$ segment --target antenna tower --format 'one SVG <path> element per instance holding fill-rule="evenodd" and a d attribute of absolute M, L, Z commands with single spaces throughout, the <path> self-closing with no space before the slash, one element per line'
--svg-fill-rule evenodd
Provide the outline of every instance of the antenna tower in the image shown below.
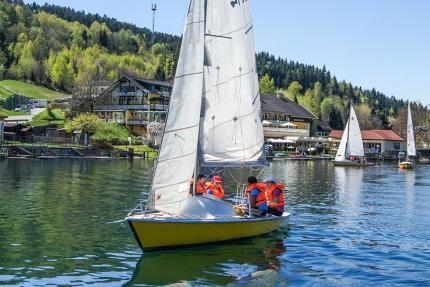
<path fill-rule="evenodd" d="M 154 45 L 154 41 L 155 35 L 154 35 L 155 19 L 155 13 L 157 9 L 157 8 L 156 4 L 152 4 L 151 7 L 152 12 L 153 10 L 153 22 L 152 37 L 152 46 Z"/>

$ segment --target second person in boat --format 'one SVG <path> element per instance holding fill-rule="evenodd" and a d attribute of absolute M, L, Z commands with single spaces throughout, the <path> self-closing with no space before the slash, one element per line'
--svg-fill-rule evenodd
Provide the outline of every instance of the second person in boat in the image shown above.
<path fill-rule="evenodd" d="M 252 215 L 257 216 L 266 216 L 268 212 L 268 208 L 266 195 L 265 191 L 267 186 L 266 185 L 262 183 L 258 183 L 258 182 L 255 176 L 249 176 L 247 180 L 248 182 L 248 187 L 246 190 L 246 195 L 248 196 L 249 200 L 248 204 L 250 204 L 252 209 Z"/>
<path fill-rule="evenodd" d="M 272 178 L 268 178 L 265 180 L 267 187 L 266 193 L 268 208 L 268 213 L 272 215 L 279 216 L 283 215 L 284 209 L 284 195 L 283 191 L 285 187 L 281 184 L 276 182 L 276 178 L 270 177 Z"/>
<path fill-rule="evenodd" d="M 210 194 L 211 194 L 221 199 L 224 197 L 224 192 L 222 184 L 222 181 L 220 176 L 214 176 L 209 184 L 208 182 L 207 185 L 207 193 Z"/>

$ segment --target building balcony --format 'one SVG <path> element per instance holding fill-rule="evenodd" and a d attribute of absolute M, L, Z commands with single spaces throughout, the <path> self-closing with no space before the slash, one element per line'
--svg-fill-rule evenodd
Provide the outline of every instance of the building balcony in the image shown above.
<path fill-rule="evenodd" d="M 101 106 L 96 106 L 94 107 L 94 111 L 117 111 L 136 110 L 142 110 L 147 111 L 149 107 L 149 105 L 105 105 Z"/>
<path fill-rule="evenodd" d="M 308 137 L 310 132 L 310 131 L 306 129 L 297 129 L 285 127 L 267 127 L 263 126 L 263 132 L 265 137 L 269 137 L 282 138 L 288 136 L 297 136 Z"/>
<path fill-rule="evenodd" d="M 144 126 L 148 125 L 148 121 L 146 120 L 129 120 L 128 122 L 127 120 L 127 125 Z"/>
<path fill-rule="evenodd" d="M 166 111 L 168 110 L 168 106 L 166 105 L 155 104 L 151 104 L 150 106 L 150 110 L 153 111 L 155 110 Z"/>
<path fill-rule="evenodd" d="M 101 119 L 102 122 L 113 123 L 124 124 L 125 121 L 122 119 Z"/>
<path fill-rule="evenodd" d="M 137 92 L 113 92 L 112 95 L 115 96 L 137 96 Z"/>

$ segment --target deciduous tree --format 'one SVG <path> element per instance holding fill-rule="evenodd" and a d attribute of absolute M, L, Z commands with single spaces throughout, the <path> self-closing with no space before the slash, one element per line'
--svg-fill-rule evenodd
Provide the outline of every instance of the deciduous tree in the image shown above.
<path fill-rule="evenodd" d="M 261 94 L 268 94 L 272 95 L 276 94 L 276 90 L 273 78 L 270 78 L 268 74 L 267 74 L 261 78 L 259 83 L 260 91 Z"/>

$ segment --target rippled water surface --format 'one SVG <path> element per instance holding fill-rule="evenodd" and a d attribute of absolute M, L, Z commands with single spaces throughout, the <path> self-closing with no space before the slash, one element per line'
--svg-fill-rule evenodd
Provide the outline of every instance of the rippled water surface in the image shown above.
<path fill-rule="evenodd" d="M 268 236 L 231 243 L 159 252 L 141 253 L 123 217 L 137 204 L 143 192 L 148 190 L 152 174 L 153 162 L 141 160 L 10 160 L 0 160 L 0 285 L 21 286 L 163 286 L 167 285 L 210 286 L 228 285 L 233 286 L 404 286 L 430 286 L 430 165 L 418 165 L 415 170 L 399 170 L 395 163 L 384 162 L 364 169 L 332 166 L 329 161 L 273 161 L 260 177 L 273 176 L 287 185 L 286 206 L 292 214 L 289 226 Z M 233 178 L 246 180 L 248 172 L 237 171 L 223 175 L 226 186 L 235 187 Z M 233 199 L 233 191 L 226 199 Z"/>

